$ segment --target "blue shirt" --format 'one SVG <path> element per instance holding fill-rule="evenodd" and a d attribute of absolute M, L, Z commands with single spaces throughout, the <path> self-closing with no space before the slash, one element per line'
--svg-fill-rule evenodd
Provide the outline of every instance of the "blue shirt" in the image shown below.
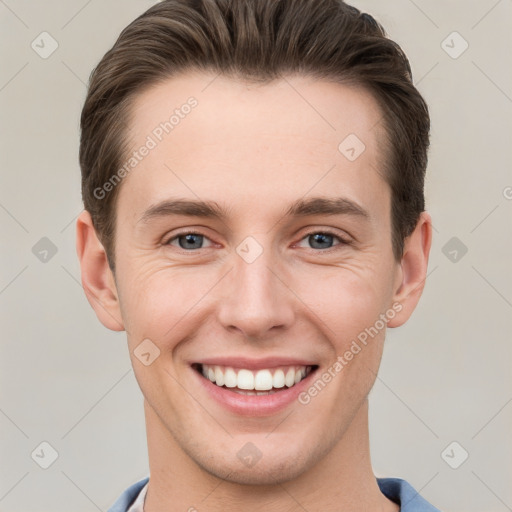
<path fill-rule="evenodd" d="M 425 500 L 419 494 L 407 481 L 399 478 L 376 478 L 377 482 L 382 493 L 390 500 L 400 505 L 400 512 L 441 512 Z M 128 512 L 130 507 L 137 499 L 141 492 L 146 490 L 146 486 L 149 480 L 149 476 L 131 485 L 131 486 L 124 491 L 108 512 Z M 142 512 L 142 499 L 139 499 L 139 506 L 131 510 Z"/>

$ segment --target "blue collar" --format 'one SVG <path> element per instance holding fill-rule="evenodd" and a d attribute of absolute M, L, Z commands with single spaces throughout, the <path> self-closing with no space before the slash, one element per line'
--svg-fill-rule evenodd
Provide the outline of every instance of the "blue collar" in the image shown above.
<path fill-rule="evenodd" d="M 399 478 L 377 478 L 376 480 L 381 491 L 388 499 L 400 505 L 400 512 L 441 512 L 431 505 L 423 498 L 419 494 L 407 481 Z M 133 484 L 124 491 L 112 507 L 108 509 L 108 512 L 126 512 L 130 506 L 135 500 L 140 492 L 149 480 L 149 476 Z"/>

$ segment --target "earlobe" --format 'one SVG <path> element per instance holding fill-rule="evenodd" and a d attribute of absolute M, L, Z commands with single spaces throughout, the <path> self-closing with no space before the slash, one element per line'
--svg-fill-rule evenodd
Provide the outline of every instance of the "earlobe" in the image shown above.
<path fill-rule="evenodd" d="M 388 322 L 388 327 L 397 327 L 403 324 L 408 320 L 415 308 L 419 300 L 424 288 L 427 272 L 428 262 L 432 238 L 432 224 L 430 215 L 423 211 L 412 234 L 405 240 L 404 249 L 399 272 L 400 281 L 393 297 L 393 302 L 401 305 L 400 311 L 393 319 Z"/>
<path fill-rule="evenodd" d="M 107 259 L 106 252 L 96 234 L 89 211 L 84 210 L 78 217 L 76 227 L 76 248 L 81 268 L 81 282 L 87 298 L 101 323 L 106 327 L 115 331 L 120 331 L 124 330 L 115 281 Z"/>

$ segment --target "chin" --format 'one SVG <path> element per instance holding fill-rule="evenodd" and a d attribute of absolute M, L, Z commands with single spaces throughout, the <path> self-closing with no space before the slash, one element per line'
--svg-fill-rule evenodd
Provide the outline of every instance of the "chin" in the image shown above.
<path fill-rule="evenodd" d="M 239 461 L 227 461 L 225 465 L 215 464 L 202 465 L 203 469 L 210 474 L 227 482 L 240 485 L 274 486 L 277 484 L 283 484 L 300 476 L 306 470 L 303 464 L 298 463 L 297 458 L 290 456 L 286 461 L 276 460 L 258 461 L 254 466 L 250 467 L 245 466 Z"/>

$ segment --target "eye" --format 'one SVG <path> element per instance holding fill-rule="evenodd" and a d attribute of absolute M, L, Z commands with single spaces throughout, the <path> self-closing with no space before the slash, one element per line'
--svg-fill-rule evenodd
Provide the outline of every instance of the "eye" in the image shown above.
<path fill-rule="evenodd" d="M 187 250 L 196 249 L 201 249 L 206 247 L 202 247 L 204 240 L 209 240 L 207 237 L 199 233 L 193 232 L 185 232 L 180 234 L 176 235 L 167 241 L 165 245 L 171 245 L 176 246 L 173 242 L 177 241 L 179 248 Z"/>
<path fill-rule="evenodd" d="M 170 245 L 189 251 L 196 249 L 201 249 L 211 247 L 214 245 L 209 239 L 209 238 L 202 234 L 197 232 L 188 231 L 176 235 L 169 239 L 164 245 Z M 332 249 L 339 245 L 341 246 L 350 244 L 350 241 L 344 239 L 340 236 L 328 231 L 312 231 L 304 236 L 301 241 L 306 240 L 313 249 L 327 250 Z M 203 244 L 206 239 L 211 244 L 205 247 Z M 339 243 L 333 245 L 334 240 L 338 240 Z"/>
<path fill-rule="evenodd" d="M 312 248 L 317 249 L 326 250 L 331 249 L 339 245 L 347 245 L 350 243 L 348 241 L 335 234 L 328 231 L 314 231 L 305 235 L 305 237 L 301 240 L 306 240 L 310 244 Z M 338 244 L 332 245 L 335 238 L 340 242 Z"/>

